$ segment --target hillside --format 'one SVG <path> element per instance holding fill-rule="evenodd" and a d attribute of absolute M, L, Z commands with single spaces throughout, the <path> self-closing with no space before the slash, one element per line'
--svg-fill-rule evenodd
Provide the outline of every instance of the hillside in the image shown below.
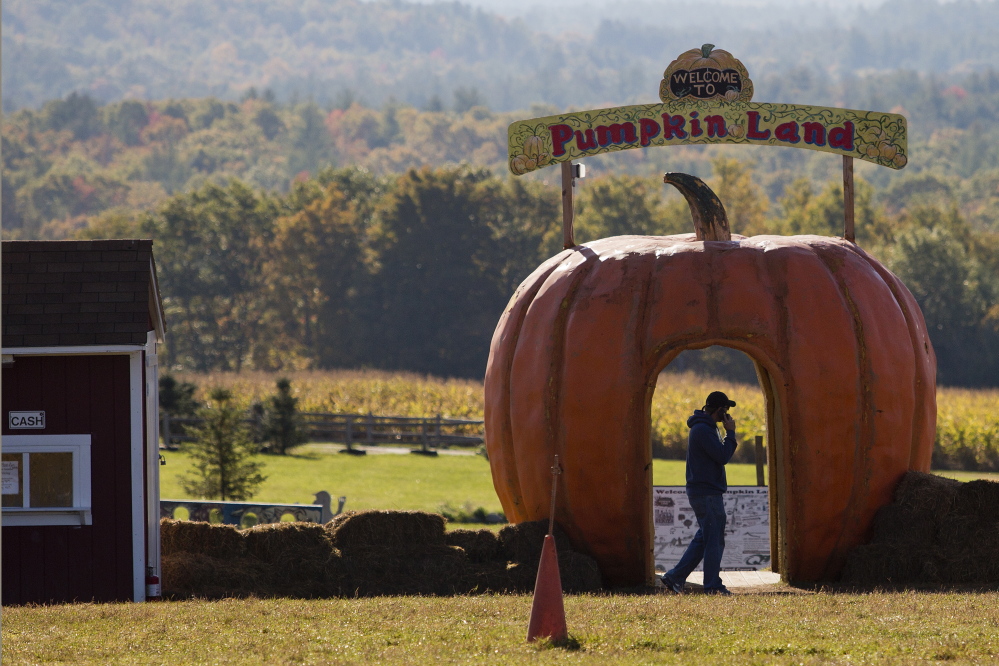
<path fill-rule="evenodd" d="M 538 9 L 511 20 L 458 2 L 421 4 L 395 0 L 308 2 L 289 0 L 179 0 L 167 3 L 144 0 L 90 0 L 68 3 L 57 0 L 7 0 L 2 7 L 3 111 L 34 107 L 77 90 L 103 103 L 129 98 L 152 100 L 212 96 L 234 101 L 252 87 L 272 90 L 281 101 L 313 99 L 323 107 L 355 97 L 378 107 L 390 98 L 418 108 L 483 103 L 502 112 L 541 103 L 564 107 L 652 100 L 661 71 L 676 54 L 707 41 L 737 53 L 757 77 L 781 77 L 758 87 L 759 98 L 779 101 L 782 90 L 816 77 L 836 81 L 899 69 L 949 77 L 987 69 L 999 56 L 999 3 L 973 1 L 891 0 L 873 8 L 831 7 L 812 2 L 735 6 L 721 2 L 698 4 L 631 2 L 598 4 L 587 21 L 559 19 L 573 10 Z"/>

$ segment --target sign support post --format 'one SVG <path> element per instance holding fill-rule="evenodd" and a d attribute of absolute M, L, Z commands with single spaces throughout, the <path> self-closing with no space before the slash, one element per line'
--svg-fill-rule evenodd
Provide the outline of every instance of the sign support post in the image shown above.
<path fill-rule="evenodd" d="M 845 155 L 843 160 L 844 202 L 844 220 L 845 222 L 844 239 L 855 244 L 854 182 L 853 169 L 853 157 Z"/>
<path fill-rule="evenodd" d="M 575 246 L 573 224 L 574 219 L 573 196 L 573 190 L 575 173 L 575 165 L 570 161 L 561 163 L 562 202 L 563 216 L 563 249 L 569 249 Z"/>

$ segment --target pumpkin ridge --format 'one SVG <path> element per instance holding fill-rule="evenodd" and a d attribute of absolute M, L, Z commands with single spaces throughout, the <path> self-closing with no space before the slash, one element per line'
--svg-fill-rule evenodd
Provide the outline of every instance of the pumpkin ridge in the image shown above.
<path fill-rule="evenodd" d="M 843 525 L 855 524 L 858 520 L 861 509 L 860 487 L 869 485 L 871 472 L 870 465 L 870 444 L 876 441 L 876 425 L 872 416 L 874 408 L 873 386 L 869 383 L 874 371 L 867 347 L 863 318 L 849 288 L 834 267 L 839 257 L 830 256 L 829 247 L 816 247 L 816 255 L 826 266 L 848 307 L 853 322 L 854 334 L 860 370 L 858 374 L 859 388 L 858 394 L 861 426 L 857 432 L 854 448 L 853 480 L 848 501 L 844 513 Z M 841 569 L 846 556 L 842 540 L 847 532 L 841 528 L 835 545 L 828 555 L 823 571 L 824 576 Z M 845 547 L 852 548 L 853 543 Z"/>
<path fill-rule="evenodd" d="M 705 285 L 705 296 L 707 305 L 708 319 L 706 325 L 706 336 L 710 338 L 715 338 L 719 337 L 720 329 L 718 309 L 719 305 L 719 285 L 717 284 L 718 274 L 715 263 L 718 257 L 715 253 L 708 254 L 708 267 L 710 278 Z"/>
<path fill-rule="evenodd" d="M 653 281 L 653 274 L 658 263 L 656 253 L 645 254 L 641 267 L 643 273 L 641 295 L 637 306 L 638 320 L 634 329 L 636 354 L 644 374 L 648 376 L 648 368 L 646 364 L 645 341 L 650 314 L 649 310 Z M 652 499 L 651 495 L 652 477 L 652 459 L 650 431 L 651 400 L 652 395 L 648 389 L 648 379 L 644 385 L 636 388 L 629 411 L 632 413 L 631 424 L 636 424 L 640 431 L 635 436 L 640 440 L 648 443 L 644 453 L 648 461 L 642 472 L 648 477 L 645 485 L 650 488 L 647 511 L 651 520 L 652 515 Z M 654 556 L 651 548 L 645 548 L 646 569 L 654 568 Z M 652 392 L 656 386 L 653 382 Z"/>
<path fill-rule="evenodd" d="M 791 552 L 799 546 L 791 541 L 799 536 L 791 529 L 792 519 L 789 509 L 794 503 L 795 470 L 789 459 L 794 456 L 791 449 L 790 416 L 791 403 L 782 404 L 781 424 L 768 425 L 768 435 L 780 428 L 780 440 L 770 442 L 775 464 L 770 475 L 769 484 L 776 484 L 779 490 L 778 501 L 771 505 L 771 519 L 776 527 L 770 533 L 778 536 L 779 542 L 770 546 L 781 560 L 775 564 L 782 576 L 789 577 L 789 564 L 792 560 Z M 786 376 L 790 367 L 788 352 L 790 345 L 790 317 L 786 302 L 790 291 L 787 281 L 787 258 L 782 250 L 784 246 L 768 246 L 763 247 L 759 255 L 776 303 L 777 320 L 773 328 L 775 356 L 773 360 L 782 371 L 776 376 L 769 372 L 772 380 L 780 378 L 782 386 L 773 385 L 764 389 L 767 394 L 773 393 L 774 400 L 786 398 L 789 388 Z M 775 260 L 766 262 L 765 257 L 771 252 L 776 252 Z M 768 420 L 772 410 L 768 408 Z"/>
<path fill-rule="evenodd" d="M 924 393 L 920 388 L 929 384 L 923 357 L 920 352 L 920 331 L 917 320 L 913 316 L 913 312 L 919 312 L 911 308 L 906 295 L 911 298 L 911 294 L 893 273 L 866 252 L 862 252 L 863 257 L 879 275 L 892 293 L 903 314 L 909 335 L 915 364 L 916 382 L 913 388 L 916 404 L 921 404 L 920 395 Z M 912 429 L 910 451 L 910 469 L 929 472 L 929 459 L 919 461 L 920 435 L 926 426 L 926 417 L 928 413 L 936 413 L 917 408 L 913 410 Z M 925 328 L 925 324 L 922 330 L 925 338 Z M 931 346 L 927 351 L 932 352 Z"/>
<path fill-rule="evenodd" d="M 572 304 L 563 310 L 566 319 L 559 320 L 552 330 L 563 343 L 553 355 L 562 361 L 558 364 L 558 376 L 550 378 L 558 391 L 554 421 L 559 425 L 554 433 L 553 449 L 566 464 L 566 473 L 557 478 L 559 499 L 556 509 L 556 518 L 578 550 L 590 555 L 594 554 L 583 530 L 578 527 L 593 519 L 585 507 L 568 500 L 586 488 L 572 468 L 578 461 L 579 431 L 574 432 L 564 407 L 577 392 L 578 375 L 573 375 L 570 360 L 579 343 L 579 327 L 589 328 L 588 322 L 602 319 L 594 312 L 606 304 L 617 305 L 627 314 L 627 323 L 619 329 L 623 332 L 636 326 L 646 314 L 641 290 L 634 287 L 648 277 L 648 267 L 654 263 L 654 256 L 647 247 L 654 244 L 645 239 L 637 246 L 628 242 L 639 237 L 611 237 L 586 245 L 595 255 L 584 276 L 563 297 Z M 629 446 L 641 433 L 643 420 L 641 416 L 643 387 L 634 385 L 628 388 L 630 397 L 625 414 L 617 422 L 620 426 L 616 433 L 617 441 L 609 438 L 602 447 L 610 452 L 622 447 L 622 455 L 629 455 Z M 618 281 L 618 289 L 602 293 L 607 299 L 594 297 L 594 293 L 609 281 Z M 641 558 L 644 549 L 636 532 L 639 541 L 629 551 Z M 651 491 L 646 488 L 643 502 L 647 499 L 651 516 Z M 636 368 L 641 368 L 642 356 L 635 353 Z M 651 462 L 651 446 L 647 445 L 646 455 Z M 651 476 L 647 485 L 651 489 Z M 593 380 L 599 382 L 597 375 Z"/>
<path fill-rule="evenodd" d="M 506 434 L 512 433 L 512 396 L 511 385 L 512 369 L 519 337 L 530 306 L 550 275 L 562 264 L 562 259 L 555 262 L 540 274 L 523 290 L 518 288 L 511 299 L 517 309 L 515 322 L 507 321 L 503 329 L 509 333 L 509 341 L 505 346 L 511 350 L 504 360 L 504 365 L 499 371 L 503 383 L 501 394 L 503 404 L 502 417 L 506 424 Z M 507 463 L 505 467 L 507 475 L 505 484 L 511 489 L 515 504 L 520 504 L 522 495 L 518 473 L 516 465 Z M 503 440 L 496 445 L 502 449 L 505 460 L 514 460 L 515 456 L 512 450 L 510 437 Z"/>
<path fill-rule="evenodd" d="M 565 453 L 565 434 L 562 419 L 554 417 L 563 392 L 562 384 L 566 330 L 570 311 L 576 299 L 576 295 L 585 280 L 590 275 L 600 256 L 590 248 L 586 248 L 589 252 L 582 252 L 586 257 L 585 261 L 573 271 L 572 281 L 560 304 L 559 311 L 553 325 L 553 346 L 548 375 L 548 385 L 545 395 L 545 414 L 548 445 L 552 452 L 561 454 L 563 460 L 567 460 Z M 561 482 L 562 488 L 564 496 L 564 482 Z"/>

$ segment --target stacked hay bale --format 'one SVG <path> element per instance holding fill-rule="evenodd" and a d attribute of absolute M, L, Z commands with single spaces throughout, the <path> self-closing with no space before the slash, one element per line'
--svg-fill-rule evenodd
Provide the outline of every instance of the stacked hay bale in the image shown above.
<path fill-rule="evenodd" d="M 203 522 L 177 521 L 164 518 L 161 522 L 161 568 L 164 596 L 177 598 L 194 597 L 213 599 L 227 597 L 243 597 L 260 595 L 267 585 L 270 573 L 268 565 L 249 555 L 243 536 L 232 526 L 211 524 Z"/>
<path fill-rule="evenodd" d="M 881 509 L 875 519 L 869 544 L 855 548 L 849 556 L 841 578 L 842 582 L 853 585 L 888 587 L 943 584 L 958 585 L 999 585 L 999 483 L 981 480 L 964 483 L 929 474 L 910 472 L 904 476 L 895 493 L 894 503 Z"/>
<path fill-rule="evenodd" d="M 343 553 L 344 575 L 343 584 L 348 596 L 413 595 L 451 595 L 461 592 L 459 581 L 468 560 L 463 550 L 445 543 L 445 521 L 441 515 L 418 512 L 368 511 L 346 515 L 331 529 L 333 544 Z"/>
<path fill-rule="evenodd" d="M 545 536 L 548 529 L 548 521 L 543 520 L 507 526 L 500 531 L 499 538 L 503 561 L 509 561 L 508 574 L 520 591 L 529 591 L 533 590 Z M 553 531 L 559 563 L 560 577 L 563 589 L 568 592 L 584 592 L 602 588 L 601 574 L 595 560 L 574 550 L 568 537 L 557 523 Z"/>
<path fill-rule="evenodd" d="M 446 530 L 443 516 L 419 512 L 369 511 L 341 514 L 325 526 L 308 523 L 280 523 L 239 530 L 232 526 L 163 519 L 161 523 L 164 595 L 174 598 L 195 597 L 211 598 L 256 596 L 315 597 L 398 595 L 447 595 L 492 592 L 530 592 L 533 587 L 547 525 L 544 521 L 504 527 L 498 536 L 489 530 Z M 563 532 L 556 525 L 556 536 L 563 587 L 567 592 L 593 591 L 601 588 L 600 573 L 594 560 L 574 550 Z"/>

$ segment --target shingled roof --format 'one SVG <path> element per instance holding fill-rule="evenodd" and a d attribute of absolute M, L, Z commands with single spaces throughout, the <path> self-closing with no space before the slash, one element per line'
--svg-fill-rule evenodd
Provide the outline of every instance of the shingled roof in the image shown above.
<path fill-rule="evenodd" d="M 104 345 L 144 345 L 149 331 L 156 331 L 157 340 L 163 341 L 164 329 L 163 310 L 156 279 L 151 240 L 94 240 L 90 241 L 2 241 L 2 268 L 2 348 Z"/>

